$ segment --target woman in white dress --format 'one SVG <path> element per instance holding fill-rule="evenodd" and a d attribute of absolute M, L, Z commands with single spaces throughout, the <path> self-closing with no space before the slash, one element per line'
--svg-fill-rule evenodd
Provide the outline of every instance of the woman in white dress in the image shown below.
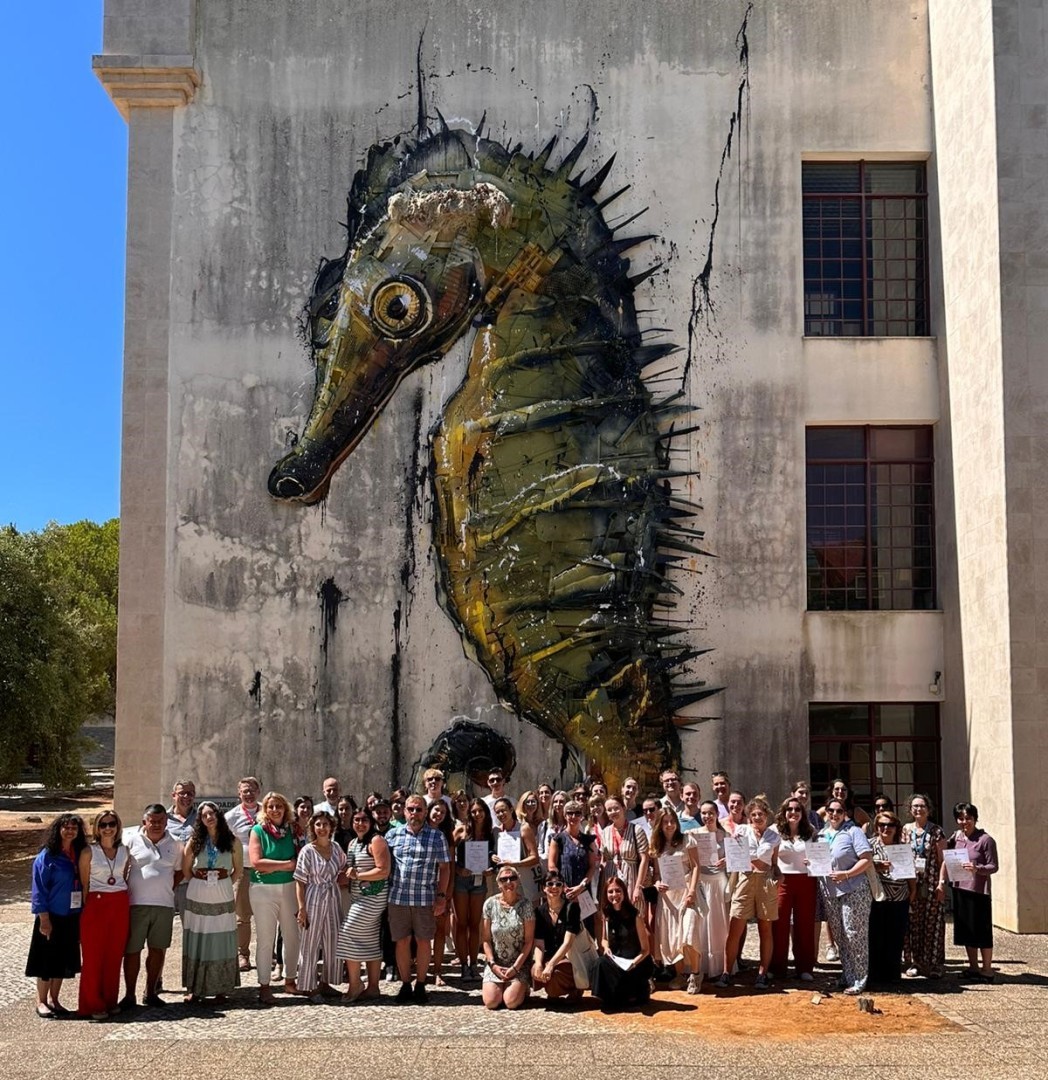
<path fill-rule="evenodd" d="M 686 989 L 689 994 L 698 994 L 701 989 L 701 976 L 699 918 L 696 908 L 700 867 L 694 850 L 681 830 L 678 816 L 671 806 L 659 810 L 653 825 L 650 850 L 655 870 L 655 886 L 658 896 L 655 924 L 659 951 L 663 965 L 672 965 L 675 973 L 669 987 L 674 990 Z M 670 868 L 674 860 L 679 860 L 682 886 L 669 884 Z"/>

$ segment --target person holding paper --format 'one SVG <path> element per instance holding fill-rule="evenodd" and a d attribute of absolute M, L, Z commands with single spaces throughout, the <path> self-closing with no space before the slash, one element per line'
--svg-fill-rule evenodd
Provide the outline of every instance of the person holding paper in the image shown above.
<path fill-rule="evenodd" d="M 893 811 L 875 811 L 873 822 L 874 838 L 872 842 L 873 865 L 881 886 L 881 895 L 873 898 L 869 926 L 869 948 L 870 954 L 869 979 L 875 983 L 898 982 L 902 972 L 902 952 L 911 901 L 916 892 L 916 879 L 898 879 L 894 876 L 888 848 L 901 843 L 902 823 Z"/>
<path fill-rule="evenodd" d="M 496 866 L 511 865 L 519 872 L 521 894 L 534 904 L 538 898 L 538 889 L 533 870 L 540 863 L 535 831 L 529 823 L 518 819 L 513 802 L 506 796 L 495 800 L 492 809 L 497 825 L 493 831 L 497 853 L 491 858 Z M 516 842 L 503 847 L 505 841 L 512 839 Z"/>
<path fill-rule="evenodd" d="M 563 811 L 570 798 L 565 790 L 556 790 L 551 796 L 544 826 L 537 832 L 536 836 L 541 860 L 543 865 L 548 864 L 549 844 L 552 837 L 564 830 L 568 825 Z"/>
<path fill-rule="evenodd" d="M 977 827 L 978 811 L 972 803 L 960 802 L 954 808 L 954 816 L 959 829 L 947 840 L 946 851 L 963 851 L 968 858 L 960 865 L 971 877 L 952 882 L 954 915 L 954 945 L 966 947 L 969 967 L 964 975 L 977 981 L 991 983 L 995 980 L 992 966 L 993 930 L 990 878 L 999 869 L 996 843 L 990 835 Z M 940 900 L 945 896 L 946 868 L 945 863 L 940 871 L 937 895 Z M 981 967 L 976 966 L 981 956 Z"/>
<path fill-rule="evenodd" d="M 728 973 L 733 971 L 739 956 L 747 923 L 752 917 L 757 919 L 760 948 L 760 960 L 755 989 L 768 989 L 771 985 L 770 967 L 773 947 L 772 923 L 778 918 L 777 888 L 774 878 L 777 868 L 779 835 L 771 824 L 771 809 L 764 797 L 756 796 L 746 807 L 748 823 L 737 827 L 735 835 L 747 843 L 751 870 L 739 872 L 732 894 L 729 931 L 726 947 L 724 970 L 716 985 L 723 987 L 729 984 Z"/>
<path fill-rule="evenodd" d="M 699 960 L 699 916 L 695 906 L 698 889 L 699 865 L 695 852 L 681 830 L 677 814 L 671 807 L 663 807 L 656 817 L 652 832 L 651 851 L 655 868 L 655 886 L 658 892 L 658 903 L 656 915 L 657 950 L 663 965 L 671 965 L 675 972 L 669 988 L 677 991 L 686 988 L 689 995 L 701 992 L 701 966 Z"/>
<path fill-rule="evenodd" d="M 532 958 L 535 928 L 535 914 L 532 902 L 519 894 L 519 874 L 513 865 L 502 863 L 497 872 L 498 894 L 486 900 L 483 907 L 481 942 L 487 964 L 483 978 L 482 996 L 485 1007 L 494 1010 L 505 1004 L 507 1009 L 516 1009 L 524 1003 L 530 992 L 530 962 Z"/>
<path fill-rule="evenodd" d="M 916 874 L 916 891 L 911 903 L 903 952 L 906 978 L 919 976 L 939 979 L 945 971 L 945 905 L 936 893 L 947 837 L 941 827 L 929 819 L 934 806 L 927 794 L 913 793 L 908 802 L 912 822 L 903 826 L 903 841 L 909 843 L 912 849 Z"/>
<path fill-rule="evenodd" d="M 726 837 L 717 801 L 707 800 L 699 805 L 700 829 L 690 833 L 689 841 L 694 847 L 700 867 L 699 885 L 708 913 L 700 922 L 700 942 L 701 974 L 715 981 L 723 974 L 726 946 L 729 929 L 730 888 L 726 867 L 724 842 Z"/>
<path fill-rule="evenodd" d="M 872 897 L 865 870 L 872 857 L 871 847 L 861 828 L 849 818 L 846 803 L 839 797 L 831 796 L 825 807 L 827 822 L 819 837 L 829 845 L 831 850 L 832 872 L 829 876 L 820 878 L 825 914 L 839 953 L 842 969 L 840 982 L 845 994 L 858 995 L 865 989 L 868 976 L 869 956 L 869 922 Z"/>
<path fill-rule="evenodd" d="M 350 904 L 341 926 L 336 947 L 336 957 L 347 962 L 349 987 L 342 999 L 350 1003 L 363 996 L 369 999 L 380 997 L 380 971 L 382 960 L 382 928 L 388 900 L 388 882 L 391 866 L 388 844 L 378 830 L 373 811 L 366 806 L 355 809 L 351 821 L 354 837 L 347 849 Z M 367 976 L 366 991 L 360 977 L 360 963 L 365 965 Z"/>
<path fill-rule="evenodd" d="M 548 864 L 549 871 L 558 871 L 566 886 L 565 899 L 578 901 L 581 894 L 588 891 L 599 865 L 599 856 L 595 836 L 582 832 L 583 803 L 572 799 L 565 806 L 566 829 L 549 839 Z M 595 930 L 595 916 L 591 914 L 583 920 L 588 931 L 593 935 Z"/>
<path fill-rule="evenodd" d="M 604 884 L 602 955 L 593 977 L 592 994 L 602 1002 L 602 1012 L 609 1013 L 619 1011 L 632 1004 L 643 1005 L 650 999 L 650 979 L 653 968 L 647 932 L 642 914 L 628 901 L 625 884 L 618 878 L 613 877 Z"/>
<path fill-rule="evenodd" d="M 473 798 L 468 807 L 468 823 L 457 826 L 455 833 L 456 844 L 454 898 L 456 916 L 455 935 L 456 950 L 462 980 L 477 978 L 475 964 L 479 948 L 483 904 L 494 881 L 495 871 L 492 861 L 495 845 L 488 807 L 481 798 Z"/>
<path fill-rule="evenodd" d="M 774 924 L 771 972 L 776 979 L 787 977 L 788 957 L 791 940 L 796 971 L 801 981 L 812 982 L 815 962 L 815 922 L 817 879 L 808 874 L 806 844 L 814 835 L 803 801 L 792 795 L 783 802 L 776 817 L 775 825 L 781 839 L 778 851 L 778 864 L 781 875 L 777 885 L 778 916 Z"/>

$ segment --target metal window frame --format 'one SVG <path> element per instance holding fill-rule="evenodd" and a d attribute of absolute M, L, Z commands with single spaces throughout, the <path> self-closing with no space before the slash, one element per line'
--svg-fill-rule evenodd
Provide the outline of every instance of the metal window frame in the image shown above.
<path fill-rule="evenodd" d="M 860 234 L 863 247 L 860 278 L 862 291 L 861 334 L 809 335 L 809 319 L 806 310 L 803 314 L 805 336 L 871 337 L 876 336 L 901 337 L 922 337 L 930 335 L 930 267 L 929 262 L 927 164 L 922 161 L 888 161 L 860 159 L 856 162 L 851 160 L 802 162 L 802 246 L 804 241 L 803 206 L 805 202 L 852 198 L 859 199 L 860 219 Z M 872 307 L 874 300 L 871 294 L 869 264 L 873 260 L 870 248 L 871 238 L 867 236 L 868 213 L 867 202 L 874 198 L 885 201 L 914 200 L 923 204 L 925 231 L 919 241 L 923 249 L 917 260 L 923 271 L 913 279 L 923 291 L 924 322 L 922 326 L 915 309 L 912 333 L 876 335 L 872 333 Z M 900 164 L 917 164 L 924 170 L 924 191 L 904 194 L 882 193 L 872 194 L 865 190 L 867 164 L 876 166 Z M 803 188 L 803 165 L 849 165 L 857 163 L 859 168 L 858 191 L 847 191 L 806 193 Z M 807 298 L 809 278 L 803 273 L 803 297 Z M 820 275 L 817 282 L 821 285 L 826 279 Z M 833 321 L 845 324 L 843 317 Z M 826 292 L 823 288 L 813 292 Z M 823 319 L 810 321 L 827 322 Z M 839 302 L 843 305 L 843 296 Z"/>

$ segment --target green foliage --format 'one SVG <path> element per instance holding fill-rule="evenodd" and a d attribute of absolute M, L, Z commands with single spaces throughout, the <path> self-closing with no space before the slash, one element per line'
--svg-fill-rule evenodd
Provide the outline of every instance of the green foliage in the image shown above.
<path fill-rule="evenodd" d="M 100 525 L 86 521 L 64 526 L 51 523 L 40 533 L 20 533 L 11 527 L 0 529 L 0 785 L 16 783 L 25 764 L 37 764 L 47 787 L 71 786 L 83 779 L 81 724 L 91 716 L 113 711 L 115 699 L 116 632 L 119 522 L 115 519 Z"/>

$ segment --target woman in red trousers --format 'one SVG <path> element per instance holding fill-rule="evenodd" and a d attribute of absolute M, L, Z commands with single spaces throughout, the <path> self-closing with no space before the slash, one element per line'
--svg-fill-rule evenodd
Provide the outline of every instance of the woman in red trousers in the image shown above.
<path fill-rule="evenodd" d="M 91 841 L 79 857 L 79 875 L 84 891 L 84 900 L 80 923 L 82 962 L 79 987 L 78 1013 L 95 1021 L 103 1021 L 120 1011 L 118 1004 L 122 963 L 129 933 L 129 899 L 126 880 L 129 868 L 128 851 L 122 840 L 122 822 L 114 810 L 103 810 L 93 819 Z"/>
<path fill-rule="evenodd" d="M 817 879 L 808 875 L 804 842 L 813 840 L 814 834 L 803 804 L 792 795 L 781 804 L 775 823 L 781 838 L 779 849 L 778 917 L 773 926 L 773 949 L 771 971 L 775 978 L 785 978 L 787 973 L 789 946 L 792 937 L 794 963 L 801 981 L 812 981 L 815 962 L 815 923 Z"/>

